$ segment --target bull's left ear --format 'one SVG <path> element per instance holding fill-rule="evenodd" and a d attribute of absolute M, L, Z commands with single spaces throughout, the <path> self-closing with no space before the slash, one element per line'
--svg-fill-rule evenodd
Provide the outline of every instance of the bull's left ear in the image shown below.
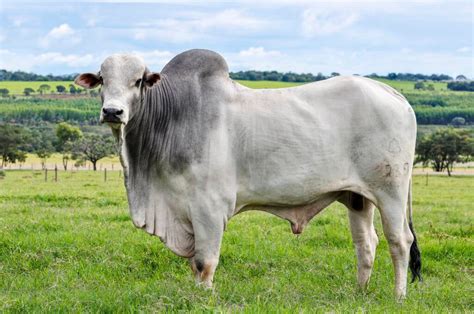
<path fill-rule="evenodd" d="M 90 73 L 83 73 L 76 77 L 74 83 L 84 88 L 90 89 L 93 88 L 97 87 L 102 81 L 101 77 L 96 74 Z"/>
<path fill-rule="evenodd" d="M 151 72 L 146 74 L 145 75 L 145 83 L 147 87 L 151 87 L 155 84 L 160 81 L 161 77 L 159 73 Z"/>

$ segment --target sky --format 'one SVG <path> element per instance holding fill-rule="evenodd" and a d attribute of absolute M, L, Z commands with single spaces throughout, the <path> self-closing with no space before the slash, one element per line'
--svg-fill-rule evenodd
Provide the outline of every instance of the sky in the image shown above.
<path fill-rule="evenodd" d="M 275 70 L 283 72 L 361 74 L 399 72 L 448 74 L 454 76 L 461 74 L 474 79 L 473 36 L 473 0 L 336 0 L 330 1 L 308 0 L 285 0 L 187 1 L 183 0 L 165 1 L 52 0 L 48 1 L 0 0 L 0 69 L 19 70 L 44 74 L 64 74 L 97 71 L 105 58 L 114 53 L 134 53 L 141 56 L 152 71 L 159 71 L 176 54 L 192 48 L 206 48 L 220 53 L 227 61 L 231 71 L 250 70 Z"/>

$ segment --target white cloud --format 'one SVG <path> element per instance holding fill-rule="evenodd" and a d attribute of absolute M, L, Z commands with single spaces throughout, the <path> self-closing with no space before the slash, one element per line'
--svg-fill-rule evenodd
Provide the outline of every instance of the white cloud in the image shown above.
<path fill-rule="evenodd" d="M 48 52 L 39 55 L 35 57 L 36 62 L 39 64 L 64 65 L 72 68 L 85 67 L 92 65 L 94 63 L 95 59 L 92 54 L 76 55 L 78 54 L 64 54 L 57 52 Z"/>
<path fill-rule="evenodd" d="M 189 12 L 181 13 L 181 17 L 154 20 L 137 23 L 132 37 L 137 40 L 160 39 L 175 43 L 196 41 L 204 37 L 212 36 L 212 34 L 238 34 L 261 31 L 265 29 L 269 24 L 268 22 L 248 15 L 242 10 L 229 9 L 217 12 Z"/>
<path fill-rule="evenodd" d="M 11 17 L 12 24 L 16 27 L 21 27 L 27 20 L 28 19 L 22 16 L 17 16 L 12 18 Z"/>
<path fill-rule="evenodd" d="M 225 58 L 229 64 L 232 71 L 239 70 L 282 70 L 282 61 L 288 61 L 287 57 L 279 51 L 275 50 L 267 50 L 263 47 L 249 47 L 248 49 L 242 50 L 237 53 L 224 53 Z"/>
<path fill-rule="evenodd" d="M 278 51 L 274 50 L 267 51 L 262 47 L 251 47 L 246 50 L 243 50 L 239 52 L 239 56 L 244 57 L 270 57 L 279 56 L 282 54 Z"/>
<path fill-rule="evenodd" d="M 153 50 L 151 51 L 132 51 L 132 53 L 137 55 L 141 57 L 144 61 L 147 66 L 152 67 L 162 67 L 173 58 L 175 54 L 169 51 Z M 157 70 L 159 69 L 154 69 Z"/>
<path fill-rule="evenodd" d="M 48 52 L 37 55 L 15 53 L 6 49 L 2 49 L 0 52 L 0 67 L 9 70 L 19 70 L 30 71 L 50 66 L 63 66 L 70 69 L 75 69 L 87 67 L 98 64 L 99 62 L 98 58 L 90 54 L 85 54 L 81 55 L 77 54 L 65 54 L 58 52 Z M 70 70 L 66 70 L 62 73 L 66 73 Z"/>
<path fill-rule="evenodd" d="M 61 45 L 61 46 L 68 45 L 73 45 L 77 44 L 82 40 L 79 34 L 66 23 L 53 28 L 49 31 L 47 35 L 40 39 L 39 43 L 41 47 L 46 48 L 54 44 Z"/>
<path fill-rule="evenodd" d="M 343 13 L 325 12 L 319 11 L 315 9 L 305 9 L 302 15 L 301 29 L 304 36 L 309 38 L 322 35 L 327 35 L 339 32 L 350 26 L 355 23 L 358 19 L 358 15 L 354 13 Z"/>
<path fill-rule="evenodd" d="M 54 28 L 49 32 L 47 36 L 52 37 L 50 38 L 58 39 L 73 35 L 74 34 L 74 30 L 67 24 L 62 24 L 59 26 Z"/>
<path fill-rule="evenodd" d="M 97 19 L 95 18 L 89 18 L 88 20 L 87 18 L 86 25 L 89 27 L 95 27 L 97 24 Z"/>
<path fill-rule="evenodd" d="M 470 52 L 471 50 L 471 48 L 469 47 L 462 47 L 458 49 L 455 51 L 463 53 Z"/>

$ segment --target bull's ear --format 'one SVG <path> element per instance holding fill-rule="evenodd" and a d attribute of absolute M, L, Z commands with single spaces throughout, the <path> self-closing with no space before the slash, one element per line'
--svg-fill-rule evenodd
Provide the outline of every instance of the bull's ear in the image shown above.
<path fill-rule="evenodd" d="M 161 77 L 159 73 L 151 72 L 145 74 L 145 82 L 147 87 L 151 87 L 155 84 L 160 81 Z"/>
<path fill-rule="evenodd" d="M 102 81 L 100 77 L 96 74 L 90 73 L 83 73 L 76 77 L 74 83 L 84 88 L 90 89 L 93 88 L 97 87 Z"/>

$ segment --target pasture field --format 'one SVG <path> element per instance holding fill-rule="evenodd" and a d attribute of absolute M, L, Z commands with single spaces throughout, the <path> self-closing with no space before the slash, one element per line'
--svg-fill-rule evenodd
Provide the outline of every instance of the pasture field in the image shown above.
<path fill-rule="evenodd" d="M 301 236 L 292 236 L 288 222 L 264 213 L 248 212 L 234 217 L 229 224 L 223 240 L 221 261 L 216 274 L 214 291 L 207 291 L 195 286 L 187 262 L 171 253 L 159 240 L 134 227 L 129 218 L 123 183 L 117 172 L 111 172 L 107 182 L 103 182 L 103 174 L 86 171 L 60 173 L 58 182 L 43 182 L 43 172 L 21 171 L 6 171 L 6 177 L 0 181 L 0 312 L 133 312 L 179 311 L 308 312 L 473 312 L 474 248 L 474 192 L 474 177 L 430 177 L 427 187 L 423 176 L 414 176 L 414 224 L 417 231 L 423 259 L 423 283 L 408 284 L 408 300 L 401 304 L 395 302 L 392 296 L 393 272 L 386 241 L 383 236 L 379 215 L 376 216 L 376 227 L 380 240 L 373 276 L 367 293 L 360 292 L 356 285 L 356 260 L 351 241 L 346 210 L 342 205 L 333 204 L 314 219 Z"/>
<path fill-rule="evenodd" d="M 402 92 L 406 92 L 429 93 L 433 93 L 433 91 L 423 90 L 415 90 L 413 85 L 417 82 L 411 81 L 398 81 L 379 78 L 378 78 L 376 79 L 375 79 L 388 85 Z M 436 92 L 453 92 L 449 90 L 447 88 L 447 82 L 428 81 L 424 82 L 426 87 L 428 84 L 432 84 Z"/>
<path fill-rule="evenodd" d="M 37 91 L 40 85 L 45 84 L 50 85 L 51 89 L 48 94 L 52 92 L 52 91 L 56 92 L 56 86 L 60 85 L 64 86 L 69 91 L 69 85 L 74 83 L 71 81 L 0 81 L 0 88 L 7 88 L 10 95 L 22 95 L 25 88 L 29 87 L 35 90 L 35 94 L 39 94 Z M 80 86 L 73 84 L 77 87 Z"/>
<path fill-rule="evenodd" d="M 43 97 L 34 97 L 0 98 L 0 121 L 4 121 L 25 124 L 33 124 L 41 121 L 56 122 L 67 121 L 84 124 L 94 125 L 98 124 L 98 113 L 100 109 L 100 99 L 96 97 L 83 96 L 79 97 L 70 97 L 59 95 Z M 474 92 L 459 92 L 447 91 L 442 87 L 444 83 L 433 83 L 438 90 L 432 91 L 426 91 L 412 90 L 414 82 L 381 80 L 398 89 L 406 96 L 416 113 L 418 123 L 425 125 L 430 124 L 447 125 L 456 117 L 463 117 L 467 124 L 474 124 Z M 265 81 L 237 81 L 241 84 L 251 88 L 281 88 L 301 85 L 301 83 L 296 83 Z M 27 82 L 0 82 L 0 87 L 7 83 L 29 83 Z"/>
<path fill-rule="evenodd" d="M 45 84 L 51 86 L 51 91 L 56 91 L 56 85 L 62 85 L 68 89 L 70 84 L 74 83 L 71 81 L 0 81 L 0 88 L 5 88 L 9 89 L 11 95 L 22 95 L 25 87 L 30 87 L 37 91 L 40 85 Z M 255 81 L 235 80 L 239 83 L 250 88 L 283 88 L 301 85 L 306 83 L 273 81 Z M 396 81 L 384 79 L 376 79 L 387 84 L 401 91 L 407 92 L 420 91 L 414 89 L 415 82 L 411 81 Z M 425 83 L 428 84 L 433 84 L 435 91 L 448 91 L 445 82 L 430 82 Z M 80 86 L 73 84 L 77 87 Z"/>

